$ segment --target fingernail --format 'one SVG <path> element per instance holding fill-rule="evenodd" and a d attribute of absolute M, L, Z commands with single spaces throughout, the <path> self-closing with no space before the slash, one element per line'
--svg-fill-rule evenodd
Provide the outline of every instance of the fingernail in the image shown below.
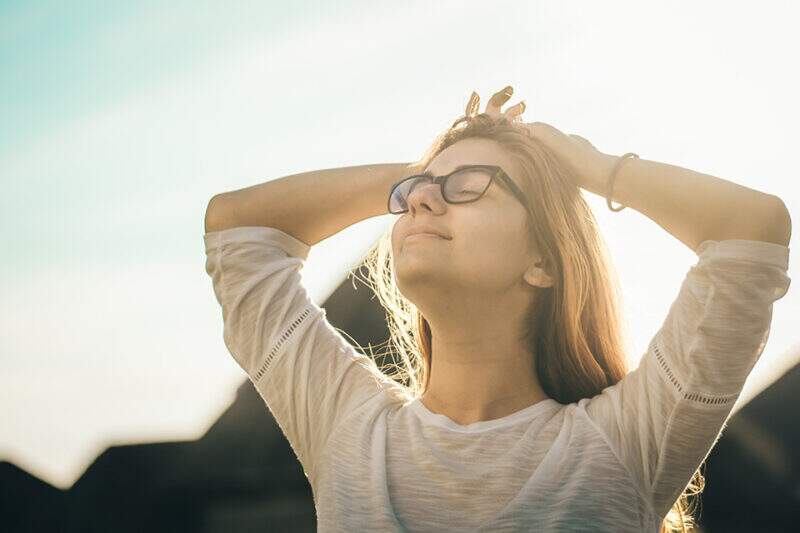
<path fill-rule="evenodd" d="M 524 112 L 526 108 L 526 105 L 524 101 L 522 101 L 521 100 L 520 105 L 522 109 L 521 112 Z"/>
<path fill-rule="evenodd" d="M 503 93 L 510 95 L 513 93 L 513 88 L 510 86 L 508 86 L 503 89 Z"/>

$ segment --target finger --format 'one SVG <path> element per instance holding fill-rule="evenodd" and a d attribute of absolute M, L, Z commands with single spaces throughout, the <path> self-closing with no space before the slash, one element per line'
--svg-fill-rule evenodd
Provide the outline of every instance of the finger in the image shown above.
<path fill-rule="evenodd" d="M 510 98 L 513 93 L 513 89 L 510 85 L 497 92 L 492 96 L 487 104 L 485 113 L 492 115 L 500 115 L 500 109 Z"/>
<path fill-rule="evenodd" d="M 477 114 L 478 110 L 479 110 L 480 98 L 477 92 L 473 91 L 466 106 L 465 113 L 466 116 L 471 117 Z"/>
<path fill-rule="evenodd" d="M 550 124 L 542 122 L 532 122 L 531 126 L 535 133 L 539 135 L 544 136 L 566 138 L 566 134 L 554 126 Z"/>
<path fill-rule="evenodd" d="M 552 138 L 559 136 L 563 136 L 562 132 L 550 124 L 542 122 L 531 122 L 526 124 L 526 125 L 534 138 Z"/>
<path fill-rule="evenodd" d="M 512 121 L 520 119 L 520 115 L 525 111 L 526 105 L 524 101 L 522 101 L 507 109 L 504 113 L 508 118 L 508 119 Z"/>

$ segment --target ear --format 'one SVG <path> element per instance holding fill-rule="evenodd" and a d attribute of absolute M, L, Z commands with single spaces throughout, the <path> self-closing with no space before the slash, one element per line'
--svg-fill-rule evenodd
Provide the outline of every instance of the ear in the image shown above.
<path fill-rule="evenodd" d="M 555 282 L 555 278 L 551 274 L 551 270 L 548 268 L 547 261 L 539 257 L 535 257 L 533 262 L 524 273 L 524 279 L 531 285 L 544 288 L 552 286 Z"/>

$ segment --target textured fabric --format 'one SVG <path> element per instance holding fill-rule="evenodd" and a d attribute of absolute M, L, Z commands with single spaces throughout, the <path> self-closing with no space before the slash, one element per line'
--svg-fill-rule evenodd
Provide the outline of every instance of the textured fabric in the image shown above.
<path fill-rule="evenodd" d="M 206 268 L 222 310 L 225 343 L 232 356 L 251 379 L 297 455 L 312 488 L 320 531 L 657 531 L 662 520 L 720 436 L 733 405 L 768 339 L 773 303 L 788 291 L 788 247 L 765 242 L 744 240 L 705 241 L 697 251 L 698 261 L 688 272 L 661 328 L 654 336 L 636 369 L 596 396 L 566 406 L 549 398 L 502 418 L 462 425 L 431 411 L 382 374 L 371 358 L 358 352 L 327 320 L 325 312 L 310 299 L 298 274 L 311 247 L 286 233 L 270 227 L 239 227 L 205 234 Z"/>

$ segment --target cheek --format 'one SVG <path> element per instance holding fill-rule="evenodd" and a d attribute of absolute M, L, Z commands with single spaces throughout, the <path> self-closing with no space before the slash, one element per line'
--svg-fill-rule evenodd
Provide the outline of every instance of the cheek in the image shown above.
<path fill-rule="evenodd" d="M 399 234 L 399 230 L 398 227 L 399 223 L 397 221 L 392 227 L 391 233 L 390 236 L 390 240 L 392 248 L 392 250 L 396 252 L 398 243 L 397 240 L 397 235 Z"/>
<path fill-rule="evenodd" d="M 402 238 L 401 236 L 403 232 L 402 228 L 399 228 L 393 232 L 391 241 L 393 253 L 396 255 L 398 253 L 402 250 Z"/>
<path fill-rule="evenodd" d="M 466 246 L 458 250 L 466 257 L 471 258 L 469 262 L 479 269 L 483 268 L 495 272 L 510 268 L 524 257 L 527 245 L 525 227 L 519 225 L 516 219 L 510 220 L 506 217 L 496 216 L 492 225 L 484 225 L 473 227 L 473 231 L 465 242 Z"/>

